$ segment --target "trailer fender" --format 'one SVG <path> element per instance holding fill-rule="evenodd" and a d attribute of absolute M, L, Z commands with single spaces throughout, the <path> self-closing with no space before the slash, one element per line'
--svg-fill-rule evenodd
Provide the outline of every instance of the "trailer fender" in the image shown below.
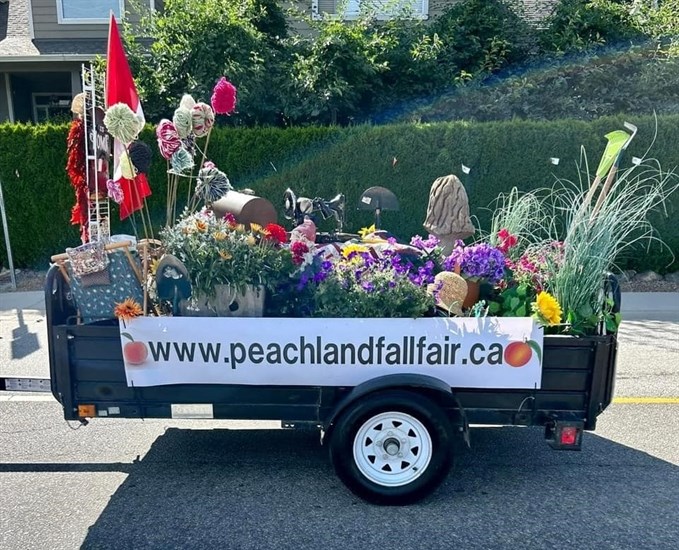
<path fill-rule="evenodd" d="M 322 420 L 323 440 L 331 433 L 337 419 L 349 408 L 359 400 L 367 397 L 372 394 L 386 390 L 400 389 L 419 394 L 429 398 L 447 412 L 453 426 L 461 432 L 467 445 L 469 445 L 468 430 L 468 423 L 464 409 L 448 384 L 440 379 L 431 376 L 418 374 L 392 374 L 378 377 L 367 381 L 353 388 L 349 394 L 337 404 L 329 415 Z"/>

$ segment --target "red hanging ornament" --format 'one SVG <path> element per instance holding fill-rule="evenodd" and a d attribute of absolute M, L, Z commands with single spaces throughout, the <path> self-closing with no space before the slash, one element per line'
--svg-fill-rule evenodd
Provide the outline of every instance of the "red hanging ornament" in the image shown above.
<path fill-rule="evenodd" d="M 71 184 L 74 189 L 75 195 L 75 203 L 71 211 L 70 223 L 73 225 L 80 225 L 81 240 L 84 244 L 88 239 L 88 189 L 86 177 L 85 133 L 82 119 L 74 119 L 71 124 L 67 139 L 67 159 L 66 170 Z"/>

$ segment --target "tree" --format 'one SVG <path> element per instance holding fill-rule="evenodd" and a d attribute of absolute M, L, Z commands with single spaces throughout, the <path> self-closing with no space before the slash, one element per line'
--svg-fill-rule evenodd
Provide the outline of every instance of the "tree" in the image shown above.
<path fill-rule="evenodd" d="M 184 93 L 191 93 L 196 100 L 209 101 L 213 86 L 221 76 L 226 76 L 238 89 L 239 99 L 237 112 L 229 119 L 238 124 L 274 124 L 280 122 L 280 95 L 276 90 L 281 84 L 286 64 L 282 42 L 287 32 L 284 16 L 274 0 L 165 0 L 163 11 L 148 13 L 142 18 L 141 33 L 126 26 L 124 37 L 127 43 L 129 60 L 144 102 L 144 109 L 152 120 L 170 116 Z"/>

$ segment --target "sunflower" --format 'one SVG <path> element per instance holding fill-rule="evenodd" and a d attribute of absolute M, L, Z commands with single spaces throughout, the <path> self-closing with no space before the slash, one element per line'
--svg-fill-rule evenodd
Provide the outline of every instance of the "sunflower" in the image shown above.
<path fill-rule="evenodd" d="M 364 252 L 368 252 L 368 248 L 362 245 L 358 244 L 350 244 L 343 247 L 342 252 L 343 257 L 348 259 L 354 255 L 357 255 Z"/>
<path fill-rule="evenodd" d="M 141 305 L 132 298 L 127 298 L 123 302 L 115 304 L 114 313 L 115 317 L 124 321 L 128 321 L 134 318 L 142 315 L 143 311 Z"/>
<path fill-rule="evenodd" d="M 555 297 L 545 291 L 541 291 L 537 296 L 536 301 L 533 305 L 533 310 L 539 320 L 548 326 L 553 326 L 560 323 L 562 315 L 561 307 Z"/>

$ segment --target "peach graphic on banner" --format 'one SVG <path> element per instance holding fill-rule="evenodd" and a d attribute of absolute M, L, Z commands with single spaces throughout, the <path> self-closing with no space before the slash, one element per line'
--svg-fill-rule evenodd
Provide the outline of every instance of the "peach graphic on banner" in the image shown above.
<path fill-rule="evenodd" d="M 142 342 L 134 340 L 130 334 L 125 332 L 121 334 L 131 341 L 124 344 L 123 349 L 123 354 L 125 362 L 131 365 L 140 365 L 144 363 L 148 356 L 148 350 L 146 345 Z"/>
<path fill-rule="evenodd" d="M 512 342 L 504 349 L 504 357 L 505 363 L 512 367 L 520 368 L 526 365 L 532 357 L 533 350 L 540 360 L 541 356 L 541 351 L 538 343 L 532 340 L 521 342 Z"/>

